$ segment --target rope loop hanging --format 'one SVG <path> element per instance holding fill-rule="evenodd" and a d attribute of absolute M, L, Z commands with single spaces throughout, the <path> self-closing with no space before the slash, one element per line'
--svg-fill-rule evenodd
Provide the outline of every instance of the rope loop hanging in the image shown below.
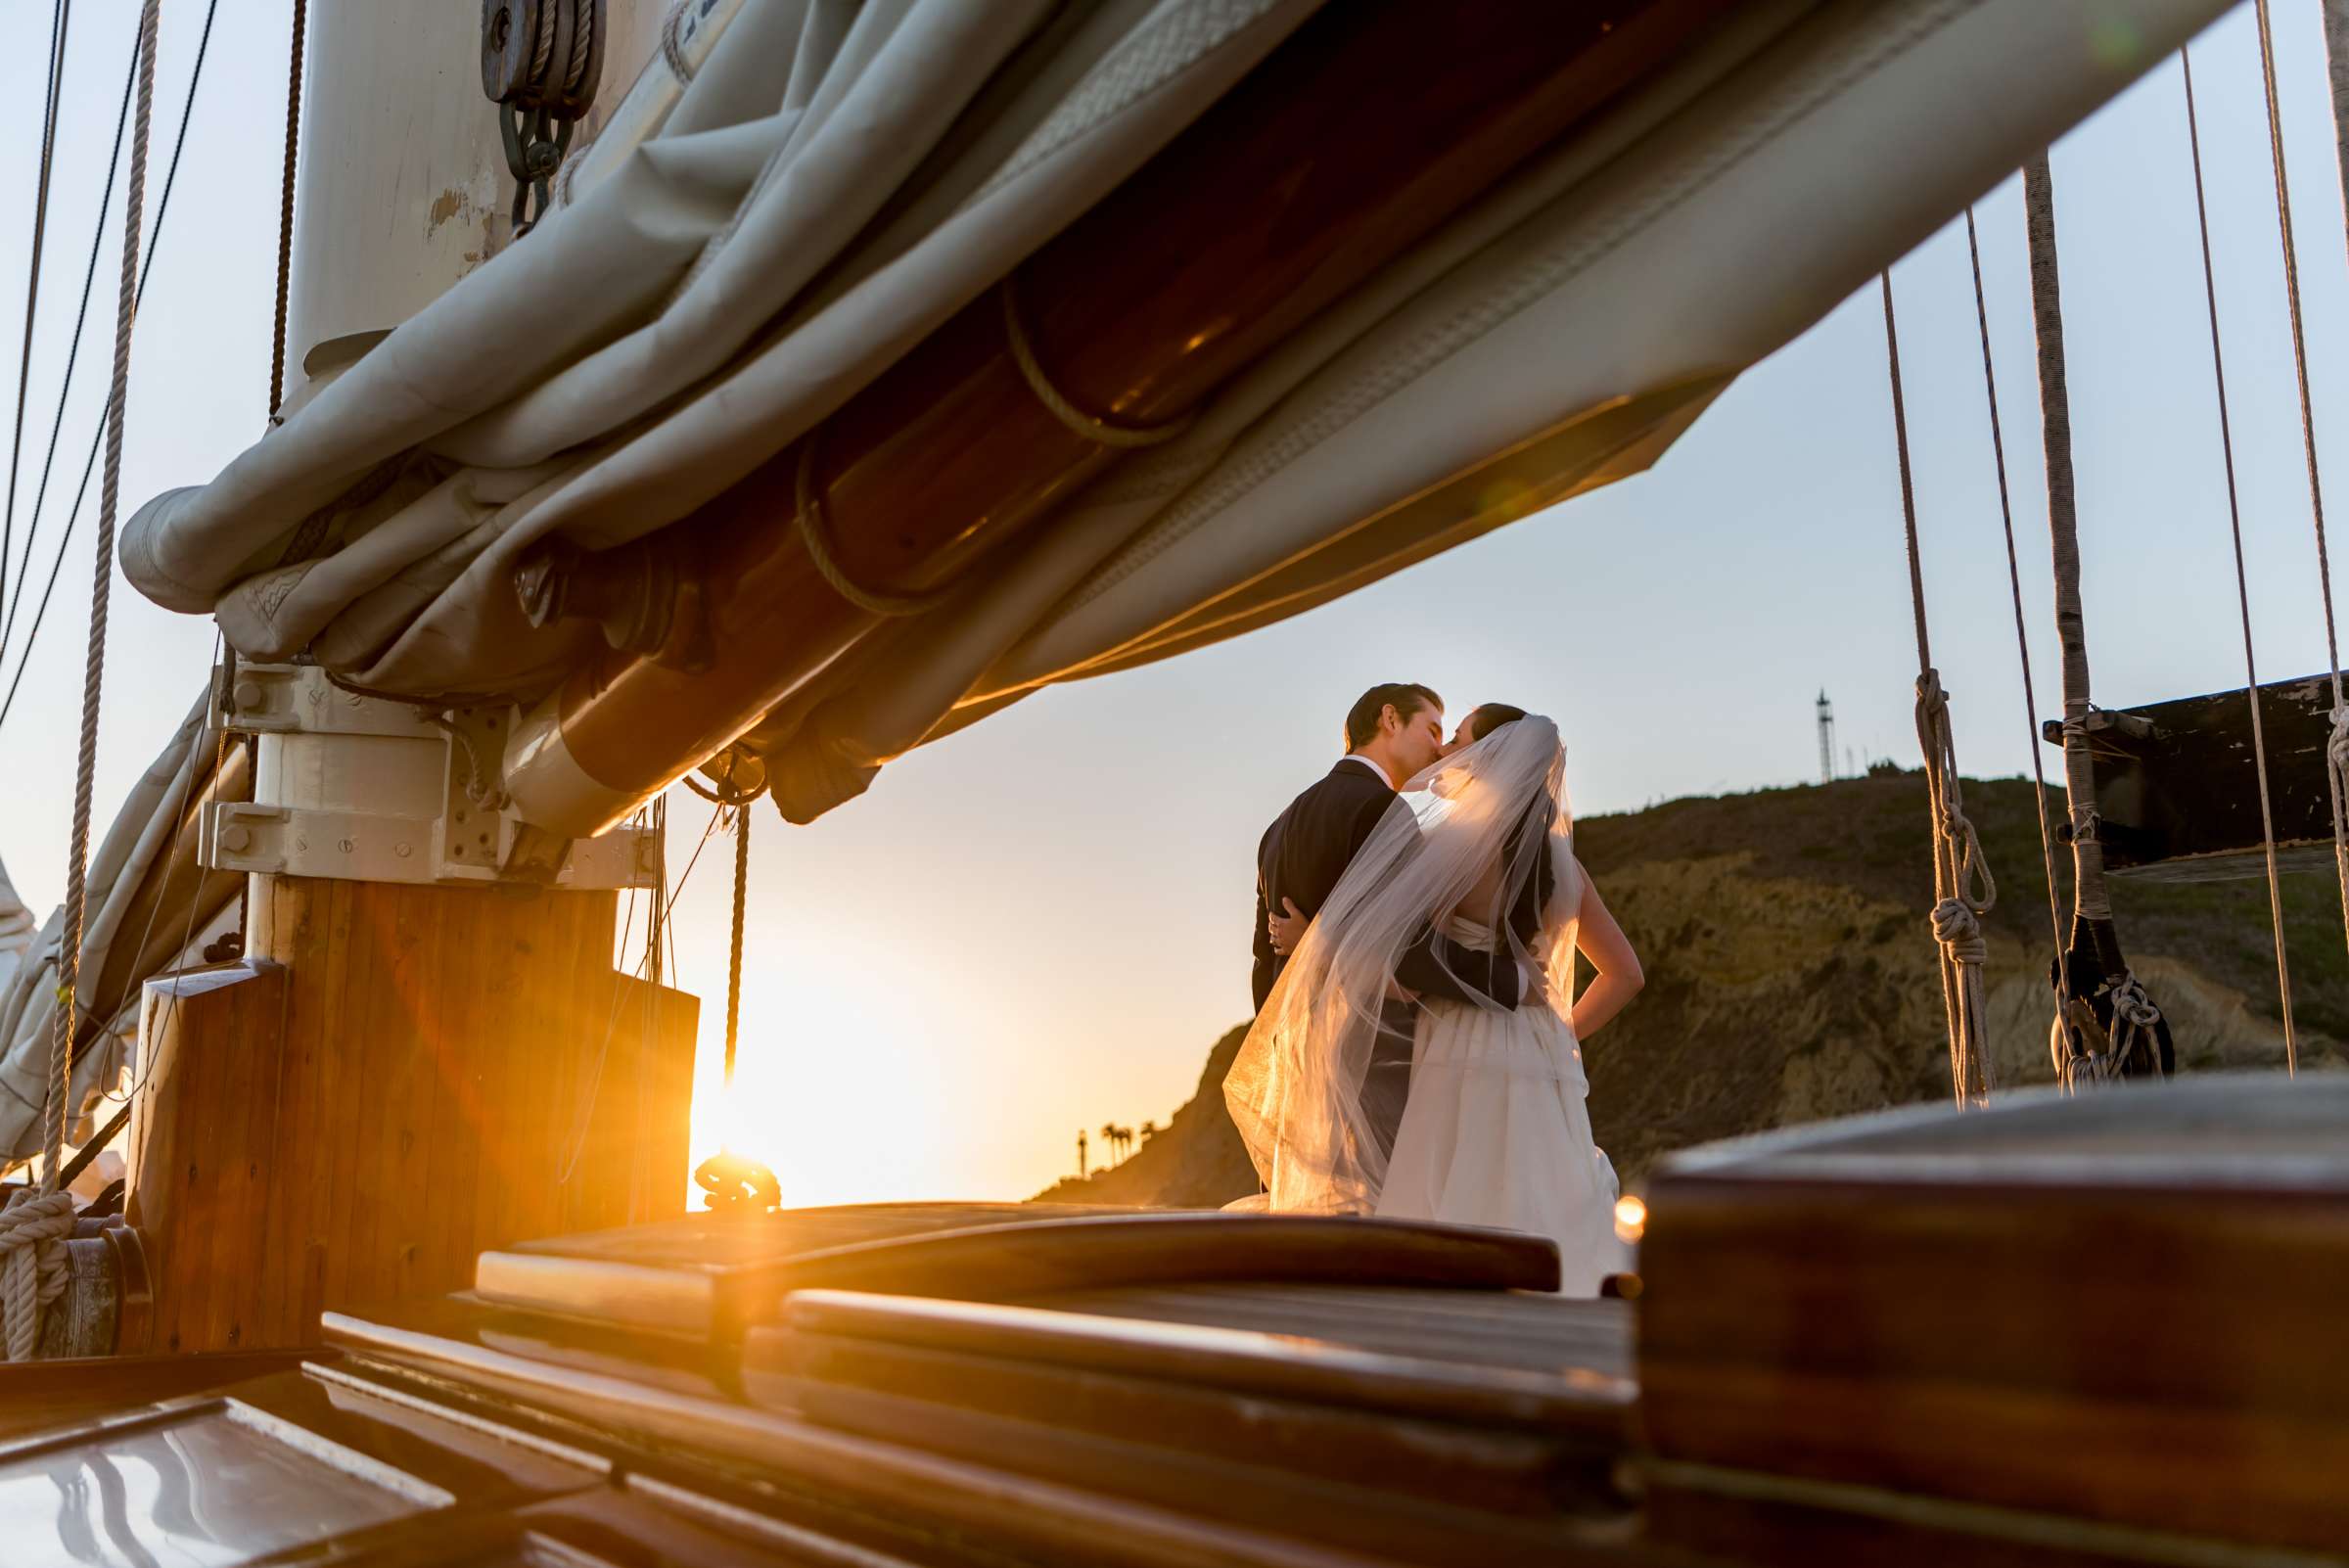
<path fill-rule="evenodd" d="M 1029 390 L 1067 430 L 1089 442 L 1116 449 L 1143 449 L 1175 439 L 1189 430 L 1196 416 L 1189 414 L 1152 426 L 1128 425 L 1096 416 L 1078 407 L 1057 386 L 1042 367 L 1019 308 L 1015 274 L 1005 276 L 999 289 L 1007 345 Z"/>
<path fill-rule="evenodd" d="M 919 616 L 943 603 L 959 584 L 951 581 L 924 591 L 888 591 L 869 588 L 852 577 L 839 560 L 832 543 L 826 505 L 814 475 L 818 431 L 810 431 L 802 442 L 795 477 L 795 524 L 803 547 L 824 580 L 845 600 L 863 612 L 885 620 Z"/>
<path fill-rule="evenodd" d="M 1893 296 L 1888 272 L 1880 274 L 1893 413 L 1914 625 L 1920 668 L 1916 685 L 1915 718 L 1927 784 L 1932 827 L 1935 899 L 1929 919 L 1938 947 L 1954 1095 L 1959 1105 L 1982 1105 L 1995 1085 L 1989 1057 L 1984 974 L 1988 946 L 1979 919 L 1995 905 L 1996 890 L 1975 830 L 1964 811 L 1946 694 L 1932 661 Z"/>
<path fill-rule="evenodd" d="M 717 802 L 720 811 L 731 810 L 734 818 L 735 848 L 722 1084 L 730 1102 L 735 1083 L 747 913 L 747 899 L 751 828 L 751 805 L 766 789 L 762 762 L 758 766 L 755 783 L 745 772 L 756 760 L 732 750 L 720 756 L 740 761 L 719 776 L 714 792 L 693 784 L 694 791 Z M 698 1164 L 693 1177 L 708 1195 L 709 1210 L 722 1215 L 757 1215 L 780 1205 L 779 1183 L 770 1168 L 722 1146 L 720 1151 Z"/>

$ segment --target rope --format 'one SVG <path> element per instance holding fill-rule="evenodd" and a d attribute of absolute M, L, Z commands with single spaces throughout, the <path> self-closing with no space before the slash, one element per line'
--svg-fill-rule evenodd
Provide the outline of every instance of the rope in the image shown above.
<path fill-rule="evenodd" d="M 2288 1073 L 2296 1076 L 2297 1054 L 2292 998 L 2258 678 L 2256 672 L 2252 620 L 2248 604 L 2247 576 L 2215 295 L 2215 283 L 2189 51 L 2182 48 L 2181 55 L 2192 174 L 2196 198 L 2224 470 L 2226 478 L 2246 671 L 2246 695 L 2249 706 L 2280 1007 Z"/>
<path fill-rule="evenodd" d="M 2326 749 L 2326 774 L 2333 831 L 2336 877 L 2340 886 L 2345 941 L 2349 941 L 2349 819 L 2344 818 L 2344 794 L 2349 791 L 2349 702 L 2345 702 L 2329 571 L 2329 565 L 2308 373 L 2308 365 L 2276 74 L 2269 0 L 2257 0 L 2256 10 L 2261 60 L 2307 476 L 2310 489 L 2330 677 L 2332 725 Z M 2327 7 L 2328 52 L 2340 25 Z"/>
<path fill-rule="evenodd" d="M 299 118 L 306 25 L 306 0 L 294 0 L 283 172 L 270 388 L 266 413 L 273 424 L 282 403 L 290 293 L 290 273 L 299 132 Z"/>
<path fill-rule="evenodd" d="M 16 579 L 9 595 L 5 623 L 0 623 L 0 651 L 11 641 L 25 579 L 29 575 L 33 548 L 59 444 L 82 339 L 108 214 L 111 209 L 121 148 L 137 77 L 138 56 L 135 38 L 133 53 L 125 71 L 105 185 L 85 263 L 85 273 L 56 411 Z"/>
<path fill-rule="evenodd" d="M 659 40 L 662 54 L 679 86 L 692 84 L 695 74 L 692 65 L 684 53 L 680 36 L 680 27 L 690 8 L 691 0 L 675 0 L 663 23 Z"/>
<path fill-rule="evenodd" d="M 1914 624 L 1919 658 L 1915 717 L 1927 781 L 1932 821 L 1935 900 L 1930 919 L 1938 948 L 1954 1094 L 1959 1106 L 1984 1103 L 1993 1084 L 1987 1038 L 1987 1003 L 1983 973 L 1988 951 L 1979 917 L 1995 905 L 1996 892 L 1973 826 L 1964 813 L 1946 696 L 1931 659 L 1919 539 L 1892 291 L 1888 272 L 1880 274 L 1891 392 Z"/>
<path fill-rule="evenodd" d="M 36 1351 L 42 1311 L 64 1293 L 69 1268 L 64 1242 L 71 1235 L 75 1221 L 71 1196 L 61 1189 L 34 1194 L 28 1189 L 19 1189 L 8 1208 L 0 1212 L 0 1325 L 4 1325 L 6 1358 L 11 1363 L 32 1360 Z"/>
<path fill-rule="evenodd" d="M 1021 317 L 1017 300 L 1015 276 L 1006 275 L 1000 287 L 1003 320 L 1010 351 L 1030 390 L 1057 420 L 1082 438 L 1106 447 L 1125 449 L 1151 447 L 1175 438 L 1189 430 L 1195 416 L 1187 415 L 1153 426 L 1130 426 L 1103 419 L 1081 410 L 1060 392 L 1042 368 Z"/>
<path fill-rule="evenodd" d="M 144 0 L 140 24 L 140 66 L 130 176 L 126 198 L 115 351 L 77 765 L 67 899 L 47 1084 L 52 1103 L 44 1120 L 43 1177 L 40 1193 L 0 1212 L 0 1314 L 10 1361 L 29 1360 L 37 1348 L 41 1312 L 64 1292 L 68 1268 L 64 1243 L 73 1228 L 73 1204 L 61 1182 L 64 1140 L 70 1114 L 70 1069 L 79 952 L 86 910 L 86 871 L 115 525 L 118 501 L 121 437 L 138 273 L 138 230 L 144 196 L 145 160 L 152 115 L 155 47 L 160 0 Z"/>
<path fill-rule="evenodd" d="M 70 14 L 70 0 L 55 0 L 48 59 L 44 74 L 45 96 L 31 242 L 26 283 L 24 323 L 21 346 L 20 375 L 5 511 L 0 513 L 0 588 L 5 588 L 27 396 L 47 213 L 52 176 L 56 129 L 61 106 L 63 66 Z"/>
<path fill-rule="evenodd" d="M 139 279 L 138 298 L 143 300 L 144 289 L 151 278 L 185 142 L 208 52 L 208 44 L 219 0 L 208 0 L 172 155 L 156 211 L 156 222 Z M 65 533 L 53 558 L 50 573 L 6 697 L 0 700 L 0 724 L 4 724 L 28 665 L 31 645 L 36 638 L 73 533 L 91 476 L 95 473 L 105 432 L 103 424 L 93 436 Z M 134 77 L 138 60 L 134 49 Z"/>
<path fill-rule="evenodd" d="M 571 56 L 565 77 L 566 93 L 576 93 L 583 80 L 596 38 L 598 20 L 595 13 L 601 7 L 589 6 L 580 9 L 574 25 Z"/>
<path fill-rule="evenodd" d="M 2036 704 L 2007 473 L 2005 463 L 1974 212 L 1969 205 L 1965 217 L 1985 378 L 1986 393 L 2004 541 L 2028 731 L 2028 754 L 2031 758 L 2036 788 L 2034 798 L 2047 883 L 2052 948 L 2059 956 L 2064 947 L 2052 832 L 2047 806 L 2047 789 L 2041 753 L 2043 743 Z"/>
<path fill-rule="evenodd" d="M 66 924 L 59 963 L 58 1005 L 53 1021 L 49 1088 L 55 1100 L 45 1121 L 44 1183 L 54 1191 L 66 1129 L 70 1118 L 69 1074 L 79 954 L 86 909 L 86 870 L 116 522 L 128 373 L 139 279 L 139 230 L 144 205 L 146 161 L 152 117 L 155 51 L 160 0 L 144 0 L 140 21 L 141 62 L 125 205 L 115 341 L 108 414 L 70 842 Z"/>
<path fill-rule="evenodd" d="M 2063 740 L 2069 829 L 2074 860 L 2074 938 L 2086 929 L 2109 938 L 2112 913 L 2105 879 L 2088 727 L 2092 708 L 2083 607 L 2051 176 L 2045 151 L 2024 165 L 2024 192 L 2049 503 L 2056 626 L 2062 654 Z M 2078 993 L 2068 951 L 2059 950 L 2054 963 L 2058 1007 L 2050 1032 L 2051 1053 L 2059 1084 L 2067 1090 L 2120 1077 L 2142 1034 L 2157 1074 L 2159 1014 L 2127 969 L 2098 974 L 2096 990 L 2106 992 L 2111 1005 L 2108 1023 L 2099 1025 L 2093 1003 Z M 2117 962 L 2117 945 L 2098 940 L 2097 953 L 2113 952 Z M 2106 1050 L 2086 1043 L 2102 1033 Z"/>
<path fill-rule="evenodd" d="M 723 1055 L 723 1084 L 729 1091 L 734 1084 L 737 1047 L 747 902 L 747 886 L 752 814 L 747 802 L 733 807 L 736 819 L 736 835 L 726 1019 Z"/>
<path fill-rule="evenodd" d="M 942 603 L 956 587 L 950 582 L 921 592 L 886 592 L 867 588 L 849 576 L 833 551 L 822 498 L 813 478 L 817 432 L 810 432 L 802 443 L 795 481 L 796 501 L 795 522 L 802 544 L 822 577 L 843 599 L 868 614 L 883 618 L 901 618 L 920 615 Z"/>
<path fill-rule="evenodd" d="M 2060 646 L 2066 787 L 2075 868 L 2075 917 L 2109 919 L 2086 729 L 2091 710 L 2074 487 L 2050 170 L 2044 151 L 2024 166 L 2024 187 L 2050 510 L 2056 623 Z"/>

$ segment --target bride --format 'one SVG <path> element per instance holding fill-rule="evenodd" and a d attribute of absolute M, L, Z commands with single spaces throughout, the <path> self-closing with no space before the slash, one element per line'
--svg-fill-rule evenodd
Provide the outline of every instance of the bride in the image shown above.
<path fill-rule="evenodd" d="M 1627 1261 L 1613 1230 L 1614 1172 L 1592 1138 L 1579 1043 L 1617 1014 L 1643 983 L 1635 954 L 1572 853 L 1562 743 L 1551 719 L 1491 703 L 1471 712 L 1442 759 L 1406 785 L 1312 923 L 1274 918 L 1274 943 L 1295 950 L 1225 1079 L 1226 1101 L 1275 1210 L 1368 1214 L 1509 1228 L 1548 1236 L 1560 1247 L 1564 1292 L 1589 1296 Z M 1408 994 L 1394 980 L 1400 956 L 1436 923 L 1456 944 L 1513 955 L 1543 981 L 1516 1009 L 1432 999 L 1419 1005 L 1405 1110 L 1390 1140 L 1365 1113 L 1363 1087 L 1384 1002 Z M 1576 950 L 1591 960 L 1596 976 L 1569 1009 Z"/>

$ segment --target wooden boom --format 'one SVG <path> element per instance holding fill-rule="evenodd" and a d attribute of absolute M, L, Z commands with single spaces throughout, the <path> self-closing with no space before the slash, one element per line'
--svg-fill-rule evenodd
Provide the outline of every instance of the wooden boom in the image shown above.
<path fill-rule="evenodd" d="M 1398 0 L 1359 0 L 1318 14 L 1155 160 L 1020 267 L 1006 285 L 1045 379 L 1083 414 L 1128 428 L 1182 419 L 1233 374 L 1662 63 L 1733 7 L 1733 0 L 1491 0 L 1435 12 Z M 1109 461 L 1112 449 L 1073 430 L 1032 391 L 1009 343 L 1004 294 L 990 290 L 799 442 L 672 529 L 697 576 L 703 614 L 683 616 L 657 653 L 606 652 L 576 673 L 537 715 L 509 764 L 509 785 L 533 821 L 575 836 L 598 832 L 736 737 L 878 623 L 828 583 L 802 544 L 797 503 L 802 458 L 840 570 L 865 590 L 905 595 L 950 581 L 1015 538 Z M 582 603 L 613 597 L 587 581 L 574 596 Z M 641 550 L 604 570 L 638 570 Z"/>

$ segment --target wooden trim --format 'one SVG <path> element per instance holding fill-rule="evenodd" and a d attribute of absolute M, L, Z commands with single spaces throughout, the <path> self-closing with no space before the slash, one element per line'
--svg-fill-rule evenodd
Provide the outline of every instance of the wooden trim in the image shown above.
<path fill-rule="evenodd" d="M 1108 1316 L 1060 1310 L 894 1297 L 861 1292 L 802 1290 L 784 1302 L 785 1327 L 754 1327 L 743 1350 L 743 1370 L 790 1371 L 806 1336 L 830 1336 L 1025 1360 L 1433 1419 L 1532 1428 L 1611 1448 L 1625 1447 L 1636 1389 L 1631 1381 L 1567 1366 L 1552 1374 L 1387 1355 L 1271 1333 Z"/>
<path fill-rule="evenodd" d="M 1510 1461 L 1470 1438 L 1457 1448 L 1482 1452 L 1445 1455 L 1446 1438 L 1392 1429 L 1342 1450 L 1362 1466 L 1352 1478 L 1319 1469 L 1341 1458 L 1341 1451 L 1294 1452 L 1333 1435 L 1285 1426 L 1268 1401 L 1244 1412 L 1264 1422 L 1250 1440 L 1219 1453 L 1162 1441 L 1163 1423 L 1175 1415 L 1168 1405 L 1133 1404 L 1129 1428 L 1122 1433 L 1096 1409 L 1091 1419 L 1077 1419 L 1073 1384 L 1099 1380 L 1072 1379 L 1058 1385 L 1007 1386 L 985 1407 L 856 1385 L 813 1381 L 803 1385 L 807 1414 L 849 1433 L 1176 1513 L 1390 1562 L 1448 1568 L 1463 1563 L 1572 1563 L 1613 1559 L 1614 1528 L 1631 1516 L 1618 1500 L 1563 1480 L 1547 1499 L 1519 1439 Z M 1393 1453 L 1373 1458 L 1380 1435 L 1422 1450 L 1421 1486 L 1398 1486 Z M 1481 1460 L 1495 1465 L 1478 1483 L 1470 1478 Z M 1286 1464 L 1273 1455 L 1282 1447 L 1293 1450 Z M 1024 1413 L 1018 1406 L 1022 1393 L 1035 1401 Z"/>
<path fill-rule="evenodd" d="M 324 1323 L 330 1343 L 410 1365 L 648 1443 L 748 1466 L 774 1481 L 853 1499 L 887 1518 L 919 1517 L 951 1527 L 973 1540 L 1110 1568 L 1370 1568 L 1373 1558 L 1191 1517 L 835 1432 L 766 1411 L 714 1402 L 330 1313 Z"/>
<path fill-rule="evenodd" d="M 982 1225 L 895 1236 L 721 1267 L 667 1268 L 602 1255 L 565 1255 L 553 1244 L 483 1252 L 475 1268 L 475 1290 L 489 1301 L 674 1332 L 733 1337 L 775 1308 L 790 1289 L 835 1289 L 990 1300 L 1120 1285 L 1219 1280 L 1412 1285 L 1479 1290 L 1554 1290 L 1560 1266 L 1551 1242 L 1514 1233 L 1409 1222 L 1289 1216 L 1136 1212 Z"/>
<path fill-rule="evenodd" d="M 2209 1407 L 1899 1375 L 1839 1376 L 1800 1373 L 1715 1360 L 1643 1358 L 1641 1423 L 1656 1456 L 2249 1543 L 2337 1550 L 2343 1539 L 2343 1476 L 2349 1476 L 2349 1418 Z"/>

